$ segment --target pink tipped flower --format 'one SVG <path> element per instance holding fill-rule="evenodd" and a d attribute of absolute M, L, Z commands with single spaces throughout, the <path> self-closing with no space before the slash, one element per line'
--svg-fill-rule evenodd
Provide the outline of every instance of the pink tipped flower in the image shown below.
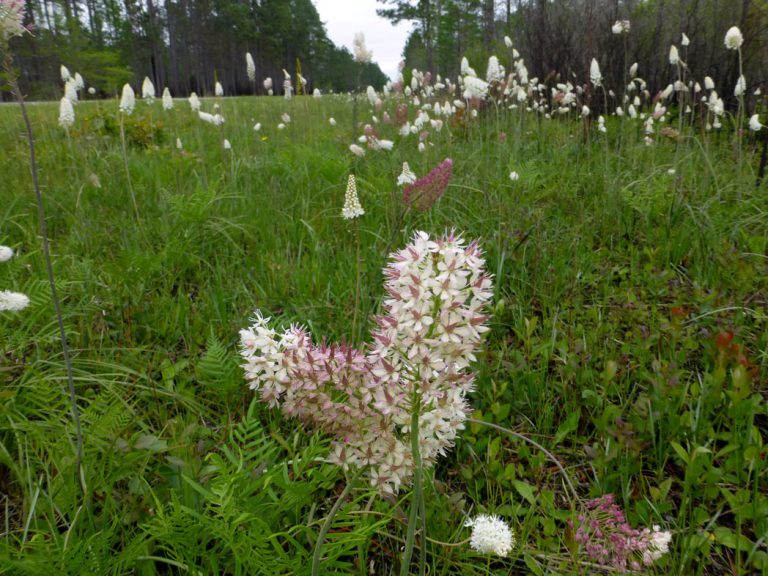
<path fill-rule="evenodd" d="M 409 185 L 403 190 L 403 204 L 411 207 L 417 210 L 422 211 L 429 209 L 442 196 L 446 189 L 452 175 L 453 162 L 449 157 L 442 162 L 428 174 Z"/>
<path fill-rule="evenodd" d="M 29 30 L 23 25 L 24 13 L 24 2 L 21 0 L 0 0 L 0 48 L 3 48 L 7 45 L 11 38 L 22 35 Z"/>

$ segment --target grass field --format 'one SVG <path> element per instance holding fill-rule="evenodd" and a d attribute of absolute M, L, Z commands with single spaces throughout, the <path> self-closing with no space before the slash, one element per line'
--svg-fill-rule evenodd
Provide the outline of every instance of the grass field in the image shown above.
<path fill-rule="evenodd" d="M 125 122 L 126 155 L 124 159 L 116 101 L 80 102 L 70 132 L 58 127 L 56 105 L 30 106 L 56 276 L 70 346 L 83 433 L 85 498 L 79 492 L 76 470 L 76 439 L 56 321 L 46 277 L 23 125 L 18 107 L 0 107 L 0 243 L 17 251 L 0 269 L 0 288 L 26 293 L 32 301 L 27 310 L 0 313 L 0 529 L 0 574 L 309 574 L 317 532 L 349 479 L 341 469 L 324 461 L 330 440 L 257 401 L 242 375 L 238 333 L 259 308 L 279 326 L 298 323 L 330 341 L 365 343 L 384 296 L 381 271 L 389 253 L 403 247 L 418 229 L 437 236 L 450 229 L 481 242 L 494 283 L 490 330 L 476 364 L 476 389 L 470 396 L 474 419 L 507 427 L 545 447 L 566 470 L 579 495 L 571 494 L 555 461 L 527 441 L 473 421 L 459 436 L 454 450 L 425 473 L 426 535 L 416 537 L 413 571 L 423 557 L 431 574 L 588 574 L 612 571 L 586 558 L 568 527 L 589 499 L 612 493 L 633 527 L 659 525 L 673 534 L 669 552 L 647 571 L 660 574 L 768 574 L 768 324 L 768 185 L 755 186 L 761 144 L 748 132 L 739 153 L 731 134 L 685 130 L 678 140 L 655 133 L 648 147 L 640 120 L 608 118 L 606 136 L 574 115 L 552 118 L 487 106 L 476 118 L 452 117 L 417 152 L 418 136 L 400 137 L 396 125 L 377 124 L 381 137 L 395 141 L 394 150 L 352 155 L 353 118 L 366 124 L 375 113 L 365 99 L 325 98 L 221 98 L 222 127 L 203 124 L 182 100 L 172 112 L 140 101 Z M 322 574 L 387 574 L 399 572 L 411 487 L 385 499 L 361 479 L 341 503 L 323 547 Z M 421 177 L 446 157 L 453 159 L 453 178 L 437 205 L 424 212 L 404 209 L 396 181 L 404 161 Z M 474 553 L 464 522 L 479 512 L 498 514 L 514 529 L 517 542 L 507 559 Z M 364 216 L 350 222 L 340 217 L 348 174 L 355 173 Z M 276 128 L 284 112 L 292 119 L 283 130 Z M 396 100 L 383 105 L 395 117 Z"/>

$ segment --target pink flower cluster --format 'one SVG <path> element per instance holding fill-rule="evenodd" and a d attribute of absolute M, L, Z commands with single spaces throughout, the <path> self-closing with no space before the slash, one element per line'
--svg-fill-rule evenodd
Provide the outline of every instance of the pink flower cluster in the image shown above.
<path fill-rule="evenodd" d="M 414 465 L 410 435 L 411 414 L 419 408 L 419 453 L 426 468 L 453 446 L 457 433 L 463 428 L 468 409 L 466 393 L 471 390 L 474 377 L 469 367 L 487 329 L 484 310 L 492 295 L 492 281 L 485 271 L 485 261 L 477 242 L 468 244 L 452 233 L 436 241 L 423 232 L 417 232 L 409 245 L 392 255 L 390 264 L 384 269 L 386 293 L 382 315 L 377 317 L 371 343 L 362 351 L 343 344 L 314 344 L 305 328 L 292 326 L 280 334 L 269 327 L 269 320 L 257 312 L 253 325 L 240 333 L 246 378 L 251 388 L 259 391 L 263 401 L 331 435 L 334 439 L 329 460 L 344 467 L 368 467 L 372 485 L 393 494 L 412 476 Z"/>
<path fill-rule="evenodd" d="M 652 564 L 668 551 L 671 535 L 669 531 L 661 531 L 658 525 L 651 529 L 634 529 L 628 523 L 620 507 L 615 502 L 612 494 L 608 494 L 597 499 L 586 502 L 587 511 L 578 516 L 578 523 L 575 527 L 573 521 L 569 520 L 568 524 L 574 532 L 575 540 L 583 549 L 590 561 L 613 569 L 621 573 L 629 571 L 637 572 Z"/>
<path fill-rule="evenodd" d="M 422 211 L 429 209 L 442 195 L 446 189 L 452 175 L 453 163 L 449 157 L 443 161 L 428 174 L 423 177 L 418 179 L 403 190 L 403 204 L 413 207 L 417 210 Z"/>
<path fill-rule="evenodd" d="M 0 0 L 0 49 L 7 45 L 9 40 L 16 36 L 20 36 L 29 30 L 23 25 L 24 12 L 24 2 L 21 0 Z"/>

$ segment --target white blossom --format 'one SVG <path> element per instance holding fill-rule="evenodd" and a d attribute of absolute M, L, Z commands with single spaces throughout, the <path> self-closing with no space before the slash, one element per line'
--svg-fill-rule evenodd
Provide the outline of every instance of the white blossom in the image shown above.
<path fill-rule="evenodd" d="M 471 527 L 472 531 L 470 543 L 471 548 L 482 554 L 492 554 L 503 557 L 507 556 L 512 549 L 515 543 L 512 531 L 506 523 L 497 516 L 485 515 L 483 514 L 469 520 L 465 523 L 465 527 Z"/>
<path fill-rule="evenodd" d="M 68 97 L 63 97 L 60 102 L 59 121 L 60 126 L 66 129 L 70 128 L 74 124 L 75 118 L 74 109 L 71 101 Z"/>
<path fill-rule="evenodd" d="M 122 94 L 119 106 L 119 110 L 124 113 L 129 115 L 133 112 L 135 105 L 135 94 L 133 90 L 130 85 L 126 83 L 123 87 Z"/>
<path fill-rule="evenodd" d="M 742 45 L 744 40 L 741 32 L 738 27 L 734 26 L 727 31 L 725 36 L 724 43 L 726 48 L 732 50 L 738 50 Z"/>

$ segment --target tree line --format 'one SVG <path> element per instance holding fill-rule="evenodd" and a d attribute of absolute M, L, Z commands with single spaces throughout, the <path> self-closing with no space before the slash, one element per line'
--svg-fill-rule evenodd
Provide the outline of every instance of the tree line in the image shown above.
<path fill-rule="evenodd" d="M 174 95 L 183 96 L 195 91 L 200 95 L 213 94 L 215 82 L 221 82 L 226 94 L 267 93 L 262 81 L 269 76 L 273 79 L 276 93 L 282 93 L 283 69 L 291 73 L 294 89 L 298 90 L 297 71 L 308 81 L 305 89 L 346 91 L 369 84 L 381 85 L 387 80 L 376 63 L 356 63 L 349 50 L 330 41 L 312 0 L 25 0 L 27 24 L 32 26 L 33 34 L 14 39 L 12 47 L 23 90 L 33 98 L 61 98 L 60 64 L 80 73 L 88 85 L 96 88 L 103 95 L 116 95 L 125 81 L 138 85 L 146 75 L 160 88 L 168 87 Z M 256 81 L 252 82 L 247 76 L 245 55 L 252 53 L 256 70 Z"/>
<path fill-rule="evenodd" d="M 415 25 L 405 47 L 406 69 L 417 68 L 453 78 L 459 73 L 460 60 L 465 55 L 480 74 L 490 53 L 495 53 L 508 65 L 511 51 L 503 42 L 506 35 L 524 60 L 532 78 L 583 82 L 588 79 L 591 58 L 598 60 L 607 85 L 618 88 L 623 85 L 627 69 L 637 61 L 639 75 L 647 81 L 650 90 L 661 90 L 677 75 L 668 61 L 671 44 L 678 46 L 680 55 L 697 79 L 710 76 L 730 97 L 739 75 L 738 56 L 724 49 L 723 40 L 728 27 L 738 26 L 746 39 L 742 48 L 743 70 L 750 88 L 766 91 L 768 78 L 768 0 L 376 0 L 382 5 L 377 12 L 393 22 L 408 21 Z M 618 21 L 629 21 L 629 33 L 614 33 L 613 26 Z M 683 47 L 683 33 L 691 43 Z"/>

